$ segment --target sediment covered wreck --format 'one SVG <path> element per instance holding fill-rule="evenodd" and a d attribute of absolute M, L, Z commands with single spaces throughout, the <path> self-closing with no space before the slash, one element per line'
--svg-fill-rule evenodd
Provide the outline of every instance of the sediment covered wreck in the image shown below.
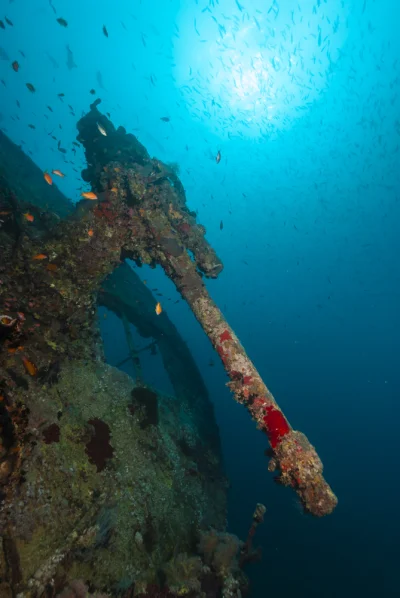
<path fill-rule="evenodd" d="M 44 183 L 41 171 L 3 134 L 0 140 L 2 160 L 0 202 L 1 211 L 0 246 L 0 500 L 0 596 L 156 596 L 218 596 L 223 590 L 233 596 L 246 583 L 238 565 L 239 540 L 225 532 L 227 482 L 223 474 L 218 431 L 204 382 L 186 346 L 165 313 L 159 319 L 154 312 L 155 299 L 128 265 L 121 263 L 126 255 L 149 263 L 145 238 L 137 233 L 142 224 L 133 217 L 123 189 L 118 189 L 118 166 L 111 167 L 112 187 L 99 202 L 84 201 L 75 208 L 60 192 Z M 97 302 L 113 310 L 123 321 L 133 323 L 143 336 L 148 336 L 158 346 L 176 396 L 162 396 L 141 380 L 139 357 L 129 355 L 138 368 L 136 379 L 104 363 L 96 313 Z M 119 135 L 115 149 L 121 140 L 130 141 L 114 151 L 126 151 L 134 165 L 150 161 L 145 150 L 133 136 Z M 135 185 L 146 185 L 144 175 L 135 177 Z M 82 136 L 89 120 L 81 120 Z M 91 176 L 105 176 L 101 169 Z M 89 147 L 97 147 L 95 137 Z"/>
<path fill-rule="evenodd" d="M 204 238 L 205 231 L 186 206 L 185 192 L 174 170 L 150 156 L 136 138 L 121 127 L 117 130 L 99 110 L 97 100 L 78 124 L 78 140 L 84 147 L 88 165 L 81 175 L 91 186 L 95 200 L 83 200 L 75 207 L 63 197 L 42 194 L 43 177 L 29 159 L 7 139 L 0 138 L 15 162 L 24 164 L 24 187 L 15 184 L 18 174 L 10 178 L 2 167 L 0 198 L 0 344 L 0 596 L 76 598 L 82 596 L 241 596 L 247 585 L 240 566 L 252 555 L 251 538 L 265 511 L 261 504 L 257 507 L 246 543 L 225 532 L 226 482 L 222 471 L 218 431 L 204 384 L 187 347 L 166 315 L 154 315 L 155 299 L 125 262 L 128 258 L 138 264 L 161 265 L 191 307 L 223 361 L 235 398 L 247 407 L 259 428 L 266 432 L 273 451 L 269 469 L 279 469 L 281 482 L 295 489 L 306 510 L 318 516 L 331 512 L 337 500 L 322 476 L 322 464 L 307 438 L 290 426 L 224 318 L 208 296 L 201 275 L 214 278 L 223 270 L 221 261 Z M 132 345 L 129 356 L 135 368 L 135 380 L 105 363 L 97 319 L 98 302 L 119 315 L 129 336 L 129 323 L 158 346 L 176 396 L 162 396 L 142 381 L 139 359 Z M 108 135 L 100 134 L 99 123 Z"/>

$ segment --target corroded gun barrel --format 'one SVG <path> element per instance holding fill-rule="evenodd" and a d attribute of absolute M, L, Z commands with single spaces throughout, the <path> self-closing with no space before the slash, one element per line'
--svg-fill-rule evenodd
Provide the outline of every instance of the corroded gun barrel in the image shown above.
<path fill-rule="evenodd" d="M 175 172 L 158 160 L 150 158 L 145 149 L 132 134 L 127 134 L 121 126 L 117 131 L 108 119 L 97 110 L 98 101 L 91 105 L 91 111 L 78 122 L 79 140 L 84 146 L 89 167 L 82 175 L 92 186 L 100 201 L 94 212 L 111 227 L 117 215 L 123 210 L 130 216 L 123 223 L 131 231 L 123 248 L 123 255 L 150 265 L 160 264 L 188 303 L 219 355 L 230 380 L 229 385 L 237 401 L 246 406 L 258 428 L 265 432 L 271 445 L 272 453 L 269 470 L 279 469 L 278 480 L 296 491 L 306 511 L 318 517 L 331 513 L 337 503 L 337 498 L 322 475 L 323 467 L 316 451 L 304 434 L 292 428 L 246 353 L 235 333 L 209 295 L 200 273 L 211 278 L 216 278 L 222 269 L 222 263 L 204 237 L 205 228 L 196 223 L 195 214 L 187 209 L 184 190 Z M 99 132 L 98 124 L 107 132 L 106 137 Z"/>

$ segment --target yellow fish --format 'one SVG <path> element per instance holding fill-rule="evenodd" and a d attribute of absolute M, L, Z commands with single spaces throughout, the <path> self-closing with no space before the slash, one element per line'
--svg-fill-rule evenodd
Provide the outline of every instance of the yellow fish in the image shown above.
<path fill-rule="evenodd" d="M 44 174 L 44 178 L 46 182 L 50 185 L 54 184 L 53 183 L 53 182 L 50 175 L 46 172 Z"/>
<path fill-rule="evenodd" d="M 162 309 L 161 304 L 159 301 L 156 305 L 155 310 L 156 314 L 159 315 L 162 313 Z"/>
<path fill-rule="evenodd" d="M 93 192 L 83 192 L 82 194 L 81 192 L 81 197 L 84 197 L 85 199 L 92 200 L 96 200 L 98 199 L 97 195 Z"/>
<path fill-rule="evenodd" d="M 36 255 L 31 259 L 36 260 L 42 260 L 47 259 L 47 255 L 42 253 L 40 253 Z"/>
<path fill-rule="evenodd" d="M 25 368 L 25 369 L 30 376 L 34 376 L 38 373 L 38 369 L 34 363 L 29 360 L 24 356 L 23 355 L 22 360 L 23 364 Z"/>

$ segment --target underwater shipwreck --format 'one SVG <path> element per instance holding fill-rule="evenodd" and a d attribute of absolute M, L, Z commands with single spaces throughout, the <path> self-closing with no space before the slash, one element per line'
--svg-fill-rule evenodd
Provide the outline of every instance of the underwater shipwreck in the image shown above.
<path fill-rule="evenodd" d="M 184 189 L 174 169 L 150 156 L 134 135 L 114 126 L 98 109 L 99 99 L 79 121 L 77 141 L 83 146 L 88 164 L 81 177 L 92 186 L 91 199 L 84 199 L 75 205 L 43 180 L 43 172 L 1 132 L 0 138 L 0 598 L 177 596 L 198 597 L 241 597 L 249 586 L 242 565 L 259 555 L 252 538 L 266 511 L 261 503 L 249 517 L 249 535 L 242 541 L 226 531 L 227 479 L 224 475 L 218 429 L 210 400 L 200 372 L 184 341 L 166 314 L 155 313 L 156 299 L 127 263 L 161 265 L 199 321 L 223 363 L 234 398 L 243 405 L 270 442 L 268 471 L 275 471 L 277 480 L 295 491 L 305 510 L 318 517 L 331 513 L 338 501 L 322 474 L 323 466 L 313 446 L 301 432 L 293 430 L 204 285 L 203 278 L 217 278 L 224 265 L 205 239 L 205 230 L 187 206 Z M 123 323 L 135 373 L 134 378 L 105 362 L 97 314 L 99 304 L 113 311 Z M 174 396 L 162 395 L 142 380 L 140 359 L 129 337 L 130 324 L 158 349 L 174 390 Z"/>

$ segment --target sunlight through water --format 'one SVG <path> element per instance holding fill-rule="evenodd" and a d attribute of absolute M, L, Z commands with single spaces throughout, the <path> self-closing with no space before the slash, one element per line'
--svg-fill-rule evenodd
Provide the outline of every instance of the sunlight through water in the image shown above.
<path fill-rule="evenodd" d="M 211 128 L 217 126 L 216 133 L 223 136 L 241 135 L 253 137 L 272 133 L 290 125 L 294 117 L 303 114 L 325 91 L 334 72 L 347 36 L 347 10 L 343 2 L 309 2 L 285 4 L 253 2 L 244 6 L 234 0 L 223 0 L 201 10 L 197 7 L 182 9 L 175 34 L 176 70 L 177 82 L 194 118 L 209 119 Z"/>

